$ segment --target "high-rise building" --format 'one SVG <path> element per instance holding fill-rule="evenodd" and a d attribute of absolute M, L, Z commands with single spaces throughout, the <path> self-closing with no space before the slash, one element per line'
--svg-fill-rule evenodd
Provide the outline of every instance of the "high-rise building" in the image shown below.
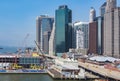
<path fill-rule="evenodd" d="M 76 35 L 76 29 L 74 27 L 74 23 L 72 23 L 72 48 L 75 49 L 76 49 L 76 39 L 75 41 Z"/>
<path fill-rule="evenodd" d="M 66 6 L 68 5 L 61 5 L 63 6 L 58 6 L 60 7 L 56 10 L 55 15 L 55 24 L 56 28 L 55 35 L 55 43 L 56 51 L 55 49 L 56 53 L 62 53 L 67 52 L 70 50 L 68 49 L 72 47 L 72 24 L 71 26 L 72 20 L 72 11 Z"/>
<path fill-rule="evenodd" d="M 74 41 L 76 48 L 88 49 L 89 41 L 88 43 L 89 39 L 89 23 L 87 22 L 77 22 L 75 23 L 74 24 L 74 30 L 76 31 L 73 32 L 74 34 L 73 38 L 75 42 L 76 41 L 75 43 Z"/>
<path fill-rule="evenodd" d="M 96 36 L 97 40 L 96 38 L 97 44 L 96 43 L 97 47 L 96 49 L 98 50 L 96 50 L 98 55 L 99 53 L 99 55 L 103 54 L 103 37 L 104 33 L 103 30 L 104 32 L 103 28 L 103 24 L 104 26 L 103 21 L 104 23 L 103 18 L 104 20 L 103 16 L 98 16 L 100 17 L 96 17 L 97 27 L 97 31 L 96 29 L 97 33 L 96 31 L 97 35 L 96 33 L 97 37 Z"/>
<path fill-rule="evenodd" d="M 94 18 L 94 22 L 90 22 L 89 25 L 89 53 L 93 53 L 101 55 L 102 53 L 103 55 L 103 42 L 104 44 L 103 39 L 103 34 L 104 36 L 103 27 L 104 22 L 103 24 L 104 20 L 104 16 L 106 7 L 106 1 L 105 3 L 101 5 L 100 10 L 100 16 Z"/>
<path fill-rule="evenodd" d="M 89 24 L 89 51 L 87 52 L 92 53 L 96 54 L 97 52 L 97 22 L 95 21 L 90 23 Z"/>
<path fill-rule="evenodd" d="M 115 57 L 120 58 L 120 26 L 119 28 L 120 24 L 120 8 L 118 7 L 116 7 L 116 0 L 107 0 L 106 11 L 104 15 L 104 55 L 112 56 Z"/>
<path fill-rule="evenodd" d="M 114 11 L 115 7 L 116 9 L 116 3 L 117 5 L 116 0 L 107 0 L 106 9 L 106 13 L 108 13 L 112 11 Z"/>
<path fill-rule="evenodd" d="M 76 48 L 78 49 L 81 48 L 79 49 L 84 49 L 84 33 L 79 27 L 76 31 Z"/>
<path fill-rule="evenodd" d="M 102 16 L 103 17 L 105 13 L 106 6 L 106 2 L 104 2 L 104 3 L 100 8 L 100 16 Z"/>
<path fill-rule="evenodd" d="M 91 7 L 89 19 L 90 19 L 89 22 L 93 22 L 96 17 L 96 12 L 94 8 L 92 7 Z"/>
<path fill-rule="evenodd" d="M 54 54 L 55 56 L 55 24 L 54 22 L 53 27 L 49 41 L 49 55 L 53 56 Z"/>
<path fill-rule="evenodd" d="M 38 16 L 36 20 L 36 41 L 38 45 L 38 48 L 36 49 L 40 48 L 44 53 L 48 54 L 49 50 L 49 41 L 52 29 L 53 25 L 54 19 L 53 17 L 50 17 L 46 15 L 40 15 L 42 16 Z"/>

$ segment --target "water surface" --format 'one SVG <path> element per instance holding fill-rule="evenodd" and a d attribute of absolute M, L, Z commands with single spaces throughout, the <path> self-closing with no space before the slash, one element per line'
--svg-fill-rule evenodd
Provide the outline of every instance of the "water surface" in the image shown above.
<path fill-rule="evenodd" d="M 0 81 L 87 81 L 85 80 L 54 80 L 47 74 L 0 74 Z M 91 81 L 93 80 L 88 80 Z"/>

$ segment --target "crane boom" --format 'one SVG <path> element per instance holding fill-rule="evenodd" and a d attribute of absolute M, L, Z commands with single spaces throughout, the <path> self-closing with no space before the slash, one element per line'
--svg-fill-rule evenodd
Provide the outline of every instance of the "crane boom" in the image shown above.
<path fill-rule="evenodd" d="M 40 48 L 35 40 L 34 41 L 35 43 L 38 48 L 40 53 L 43 55 L 44 55 L 44 53 Z"/>

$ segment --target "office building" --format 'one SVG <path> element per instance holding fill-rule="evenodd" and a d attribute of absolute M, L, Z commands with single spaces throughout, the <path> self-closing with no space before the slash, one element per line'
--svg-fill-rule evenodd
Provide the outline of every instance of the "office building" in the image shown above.
<path fill-rule="evenodd" d="M 84 49 L 84 33 L 79 27 L 76 31 L 76 48 L 78 49 L 81 48 L 79 49 Z"/>
<path fill-rule="evenodd" d="M 90 10 L 89 22 L 93 22 L 96 17 L 96 12 L 94 8 L 92 6 Z"/>
<path fill-rule="evenodd" d="M 107 0 L 106 10 L 104 16 L 104 55 L 111 56 L 115 57 L 120 58 L 120 7 L 116 7 L 116 0 Z"/>
<path fill-rule="evenodd" d="M 108 12 L 114 11 L 115 7 L 116 9 L 116 4 L 117 4 L 116 0 L 107 0 L 105 13 L 110 13 Z"/>
<path fill-rule="evenodd" d="M 100 8 L 100 16 L 104 17 L 106 7 L 106 3 L 105 1 L 103 5 L 102 3 L 102 6 Z"/>
<path fill-rule="evenodd" d="M 97 49 L 96 47 L 97 51 L 96 49 L 97 53 L 98 54 L 100 55 L 103 54 L 103 46 L 104 42 L 103 39 L 104 31 L 103 33 L 104 30 L 103 29 L 104 25 L 103 21 L 104 23 L 103 18 L 104 20 L 103 16 L 98 16 L 100 17 L 96 17 L 97 27 L 97 31 L 96 29 L 97 33 L 96 31 L 97 35 L 97 38 L 96 36 L 97 39 L 96 38 L 97 43 Z"/>
<path fill-rule="evenodd" d="M 37 51 L 39 47 L 40 50 L 41 48 L 41 52 L 42 51 L 47 54 L 48 54 L 49 50 L 49 41 L 52 29 L 53 25 L 54 19 L 53 17 L 50 17 L 46 15 L 40 15 L 42 16 L 38 16 L 36 20 L 36 41 L 38 46 Z"/>
<path fill-rule="evenodd" d="M 63 6 L 59 6 L 59 7 L 55 12 L 55 24 L 56 28 L 55 33 L 55 43 L 56 51 L 55 49 L 56 53 L 62 53 L 67 52 L 70 50 L 68 49 L 72 47 L 72 24 L 71 26 L 72 20 L 72 11 L 66 6 L 68 5 L 61 5 Z"/>
<path fill-rule="evenodd" d="M 91 53 L 92 53 L 96 54 L 97 52 L 97 22 L 95 21 L 90 23 L 89 24 L 89 48 L 88 52 Z"/>
<path fill-rule="evenodd" d="M 73 31 L 74 35 L 73 37 L 74 41 L 77 41 L 75 42 L 74 43 L 76 47 L 77 48 L 88 49 L 89 41 L 88 43 L 89 39 L 89 23 L 87 22 L 77 22 L 75 23 L 74 24 L 74 31 L 75 29 L 74 33 Z"/>
<path fill-rule="evenodd" d="M 54 22 L 51 34 L 49 41 L 49 54 L 50 56 L 54 56 L 55 54 L 55 24 Z"/>

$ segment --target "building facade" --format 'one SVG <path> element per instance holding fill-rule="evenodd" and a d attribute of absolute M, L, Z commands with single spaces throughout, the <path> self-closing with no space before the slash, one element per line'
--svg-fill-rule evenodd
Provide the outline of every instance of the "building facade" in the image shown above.
<path fill-rule="evenodd" d="M 49 50 L 49 41 L 52 29 L 53 25 L 54 19 L 53 17 L 50 17 L 46 15 L 40 15 L 42 16 L 38 16 L 36 20 L 36 41 L 38 46 L 37 51 L 38 49 L 38 48 L 42 50 L 44 53 L 48 54 Z"/>
<path fill-rule="evenodd" d="M 53 27 L 50 38 L 49 43 L 49 55 L 51 55 L 51 56 L 55 55 L 55 24 L 54 22 Z"/>
<path fill-rule="evenodd" d="M 59 6 L 59 7 L 55 12 L 55 28 L 56 26 L 55 35 L 55 45 L 56 51 L 55 49 L 56 53 L 62 53 L 67 52 L 70 50 L 68 49 L 72 47 L 72 25 L 71 27 L 72 19 L 72 11 L 66 6 L 68 5 L 61 5 L 63 6 Z"/>
<path fill-rule="evenodd" d="M 104 50 L 103 45 L 104 44 L 103 37 L 104 33 L 103 30 L 104 32 L 103 27 L 104 24 L 103 21 L 104 23 L 103 18 L 104 17 L 100 16 L 96 18 L 97 26 L 97 31 L 96 29 L 97 33 L 96 31 L 97 35 L 97 38 L 96 36 L 97 39 L 96 38 L 97 41 L 97 49 L 96 47 L 97 51 L 96 49 L 97 53 L 98 54 L 100 55 L 103 54 L 103 48 Z"/>
<path fill-rule="evenodd" d="M 78 49 L 81 48 L 79 49 L 84 49 L 84 32 L 79 28 L 80 29 L 76 30 L 76 48 Z"/>
<path fill-rule="evenodd" d="M 102 6 L 100 8 L 100 16 L 104 17 L 106 7 L 106 3 L 105 1 L 103 5 L 102 3 Z"/>
<path fill-rule="evenodd" d="M 89 48 L 88 52 L 91 53 L 95 53 L 96 55 L 97 51 L 97 22 L 95 21 L 90 23 L 89 24 Z"/>
<path fill-rule="evenodd" d="M 89 23 L 89 52 L 92 53 L 99 54 L 99 55 L 103 54 L 104 48 L 103 46 L 104 42 L 104 28 L 103 30 L 104 24 L 104 17 L 106 6 L 106 2 L 105 2 L 101 5 L 100 10 L 100 16 L 94 18 L 94 21 Z M 91 11 L 90 9 L 90 13 L 91 15 Z"/>
<path fill-rule="evenodd" d="M 106 10 L 104 16 L 104 55 L 115 57 L 120 58 L 120 8 L 118 7 L 116 7 L 116 0 L 107 0 Z"/>
<path fill-rule="evenodd" d="M 94 8 L 92 6 L 90 10 L 89 22 L 93 22 L 96 17 L 96 12 Z"/>
<path fill-rule="evenodd" d="M 88 49 L 89 41 L 88 43 L 89 39 L 89 23 L 87 22 L 77 22 L 75 23 L 74 24 L 74 31 L 75 29 L 74 33 L 73 31 L 74 35 L 73 37 L 74 41 L 77 41 L 75 42 L 74 43 L 76 47 L 77 48 Z"/>

